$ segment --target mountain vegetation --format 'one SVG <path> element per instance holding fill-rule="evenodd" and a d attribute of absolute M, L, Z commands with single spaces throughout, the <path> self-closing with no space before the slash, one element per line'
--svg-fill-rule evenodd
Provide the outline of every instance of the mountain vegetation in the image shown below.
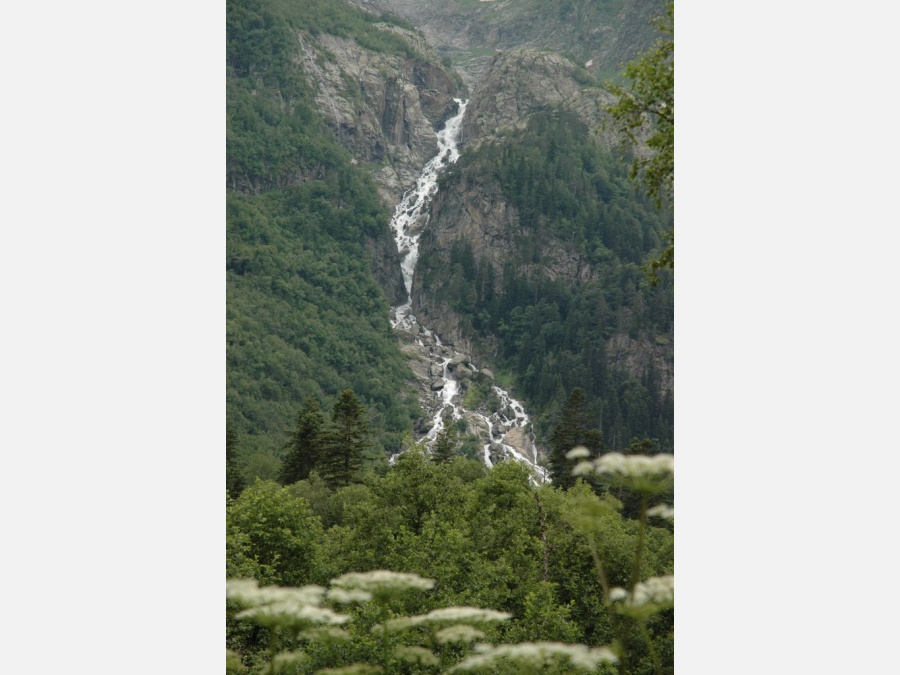
<path fill-rule="evenodd" d="M 247 477 L 278 478 L 282 450 L 301 402 L 310 396 L 326 409 L 346 389 L 351 389 L 368 410 L 373 446 L 383 454 L 396 448 L 418 414 L 418 404 L 410 384 L 411 373 L 400 352 L 388 321 L 389 305 L 373 274 L 373 240 L 394 248 L 387 225 L 390 216 L 370 175 L 353 162 L 318 112 L 313 89 L 295 59 L 300 49 L 296 30 L 348 32 L 371 48 L 406 54 L 413 51 L 405 40 L 372 26 L 374 19 L 337 0 L 294 3 L 271 0 L 229 0 L 227 7 L 227 276 L 227 415 L 234 437 L 233 452 Z"/>
<path fill-rule="evenodd" d="M 536 100 L 523 118 L 494 126 L 443 175 L 421 244 L 412 308 L 429 319 L 440 312 L 461 340 L 527 403 L 553 482 L 539 485 L 527 467 L 512 460 L 485 466 L 484 450 L 463 419 L 448 418 L 430 450 L 412 435 L 423 415 L 411 360 L 388 321 L 400 271 L 385 198 L 403 190 L 411 163 L 429 148 L 431 129 L 447 117 L 458 82 L 436 66 L 423 34 L 406 20 L 386 13 L 388 2 L 361 2 L 378 10 L 365 12 L 343 0 L 227 0 L 226 315 L 226 613 L 227 671 L 236 675 L 337 673 L 433 674 L 449 672 L 671 674 L 674 648 L 673 421 L 673 283 L 671 270 L 658 265 L 655 285 L 641 268 L 666 248 L 673 215 L 629 175 L 629 161 L 645 156 L 640 133 L 621 151 L 600 138 L 581 110 Z M 611 19 L 650 1 L 520 2 L 522 29 L 552 10 L 554 27 L 580 16 Z M 495 208 L 486 219 L 503 247 L 487 250 L 471 237 L 452 235 L 472 197 Z M 467 356 L 456 367 L 470 376 L 461 397 L 468 408 L 499 406 L 492 370 L 469 371 Z M 447 6 L 477 8 L 480 18 L 501 13 L 501 4 L 456 0 Z M 596 90 L 599 80 L 578 68 L 572 87 Z M 563 58 L 546 58 L 548 78 Z"/>
<path fill-rule="evenodd" d="M 594 649 L 612 644 L 623 657 L 623 671 L 632 674 L 671 672 L 673 621 L 672 607 L 658 609 L 639 621 L 611 613 L 605 599 L 612 589 L 636 587 L 633 581 L 672 575 L 673 539 L 671 526 L 664 518 L 655 525 L 621 516 L 611 492 L 614 483 L 599 477 L 601 497 L 579 479 L 568 491 L 548 485 L 535 490 L 523 465 L 507 461 L 487 471 L 483 464 L 459 457 L 448 463 L 432 462 L 415 449 L 401 456 L 386 476 L 370 475 L 366 482 L 332 489 L 316 474 L 286 487 L 259 480 L 227 506 L 227 573 L 230 578 L 254 578 L 262 585 L 340 585 L 335 580 L 351 571 L 385 575 L 377 570 L 398 570 L 430 579 L 429 592 L 388 594 L 383 604 L 335 604 L 336 611 L 353 616 L 344 633 L 328 636 L 276 630 L 277 623 L 252 626 L 236 617 L 240 604 L 230 603 L 226 638 L 229 648 L 241 657 L 231 672 L 257 671 L 276 654 L 290 652 L 303 643 L 303 659 L 285 665 L 285 672 L 312 673 L 356 663 L 381 664 L 383 673 L 439 673 L 461 660 L 474 640 L 491 643 L 577 643 Z M 509 620 L 481 626 L 453 649 L 443 650 L 425 624 L 408 632 L 399 630 L 403 616 L 426 614 L 447 607 L 487 608 L 505 614 Z M 440 661 L 404 662 L 402 648 L 423 644 L 440 655 Z M 485 672 L 575 672 L 560 662 L 557 669 L 509 670 L 496 663 Z M 398 628 L 379 638 L 379 626 L 391 619 Z M 602 559 L 602 578 L 594 563 Z M 468 623 L 462 618 L 445 625 Z"/>
<path fill-rule="evenodd" d="M 625 448 L 633 437 L 656 438 L 661 447 L 672 447 L 673 399 L 665 359 L 650 357 L 637 369 L 617 363 L 610 353 L 625 341 L 644 342 L 667 354 L 673 335 L 673 288 L 671 274 L 652 287 L 640 267 L 646 257 L 663 246 L 661 235 L 670 226 L 671 212 L 660 209 L 629 179 L 626 162 L 613 151 L 592 140 L 591 132 L 575 115 L 562 109 L 531 114 L 525 127 L 465 153 L 441 178 L 441 191 L 466 193 L 473 184 L 484 199 L 503 199 L 515 209 L 515 228 L 507 228 L 513 250 L 501 261 L 475 255 L 470 239 L 461 237 L 442 247 L 431 230 L 423 234 L 419 265 L 420 283 L 430 299 L 429 306 L 448 307 L 459 316 L 460 334 L 473 340 L 482 353 L 494 354 L 500 368 L 514 374 L 517 389 L 535 412 L 536 429 L 546 437 L 569 394 L 578 387 L 585 393 L 588 406 L 610 448 Z M 565 272 L 550 254 L 563 248 L 576 262 Z"/>

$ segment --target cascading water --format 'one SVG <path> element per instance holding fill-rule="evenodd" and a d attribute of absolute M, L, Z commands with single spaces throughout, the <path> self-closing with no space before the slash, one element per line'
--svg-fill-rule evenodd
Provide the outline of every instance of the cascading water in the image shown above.
<path fill-rule="evenodd" d="M 466 412 L 480 421 L 487 430 L 488 442 L 483 445 L 483 461 L 490 467 L 493 463 L 491 455 L 514 459 L 531 467 L 534 483 L 549 482 L 546 469 L 537 464 L 537 453 L 529 427 L 529 418 L 520 402 L 509 396 L 508 392 L 497 386 L 491 388 L 501 403 L 498 409 L 489 415 L 476 411 L 465 411 L 458 400 L 461 387 L 453 372 L 461 365 L 465 365 L 473 372 L 479 372 L 466 356 L 441 343 L 440 337 L 420 324 L 411 311 L 411 297 L 412 281 L 418 259 L 420 235 L 429 221 L 425 210 L 437 191 L 438 176 L 446 166 L 456 162 L 460 155 L 457 144 L 467 101 L 455 99 L 459 107 L 458 114 L 448 120 L 444 128 L 437 133 L 438 153 L 424 168 L 414 188 L 406 193 L 396 208 L 390 225 L 402 259 L 401 268 L 407 293 L 406 303 L 393 307 L 391 324 L 395 330 L 411 331 L 417 336 L 416 343 L 430 356 L 435 381 L 432 386 L 436 405 L 431 428 L 426 435 L 426 443 L 430 447 L 444 427 L 444 419 L 449 408 L 451 420 L 462 419 Z M 517 436 L 517 445 L 525 451 L 516 448 L 506 437 L 513 434 Z"/>

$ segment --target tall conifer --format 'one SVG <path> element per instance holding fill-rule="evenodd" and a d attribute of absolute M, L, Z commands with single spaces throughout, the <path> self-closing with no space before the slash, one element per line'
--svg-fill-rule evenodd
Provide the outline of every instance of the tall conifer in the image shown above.
<path fill-rule="evenodd" d="M 367 409 L 361 404 L 352 390 L 348 389 L 343 391 L 334 405 L 331 419 L 324 434 L 323 452 L 316 466 L 322 476 L 332 488 L 349 485 L 356 477 L 362 465 L 363 454 L 369 445 L 369 431 L 367 419 Z"/>
<path fill-rule="evenodd" d="M 585 446 L 593 454 L 599 452 L 603 445 L 601 432 L 595 428 L 590 428 L 590 413 L 585 395 L 581 389 L 576 387 L 571 393 L 563 409 L 561 418 L 554 428 L 550 439 L 551 449 L 548 460 L 551 478 L 554 484 L 564 488 L 572 487 L 576 479 L 570 474 L 576 462 L 566 458 L 566 454 L 576 446 Z"/>
<path fill-rule="evenodd" d="M 452 427 L 446 426 L 438 433 L 432 455 L 433 461 L 437 463 L 449 463 L 456 455 L 456 435 Z"/>
<path fill-rule="evenodd" d="M 316 465 L 322 453 L 324 418 L 320 412 L 319 404 L 311 395 L 304 400 L 303 406 L 298 414 L 296 426 L 286 447 L 287 453 L 281 468 L 280 481 L 284 486 L 308 478 L 311 469 Z"/>

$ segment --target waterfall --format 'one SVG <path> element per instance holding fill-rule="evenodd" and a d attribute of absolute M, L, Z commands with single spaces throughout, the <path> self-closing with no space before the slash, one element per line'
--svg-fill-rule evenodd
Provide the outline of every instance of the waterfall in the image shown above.
<path fill-rule="evenodd" d="M 537 450 L 530 429 L 530 420 L 521 403 L 513 398 L 501 387 L 493 386 L 492 390 L 501 403 L 498 410 L 489 415 L 474 411 L 466 411 L 458 400 L 460 385 L 453 373 L 454 368 L 462 364 L 476 373 L 479 369 L 464 355 L 441 343 L 440 337 L 419 323 L 411 310 L 411 289 L 419 252 L 419 239 L 430 218 L 426 210 L 438 189 L 437 183 L 441 170 L 459 159 L 458 140 L 467 101 L 455 99 L 459 107 L 458 113 L 447 121 L 443 129 L 437 133 L 438 154 L 425 165 L 414 187 L 405 194 L 395 209 L 390 225 L 401 257 L 401 269 L 407 294 L 406 302 L 393 308 L 391 323 L 395 330 L 412 331 L 417 335 L 417 343 L 441 372 L 440 381 L 433 385 L 436 408 L 425 442 L 430 449 L 443 427 L 445 411 L 450 408 L 452 420 L 462 419 L 467 412 L 485 424 L 489 441 L 483 445 L 483 460 L 487 466 L 493 466 L 491 455 L 509 458 L 528 465 L 532 472 L 532 482 L 538 484 L 550 481 L 546 470 L 538 464 Z M 520 445 L 527 449 L 524 453 L 506 441 L 509 433 L 520 434 Z"/>

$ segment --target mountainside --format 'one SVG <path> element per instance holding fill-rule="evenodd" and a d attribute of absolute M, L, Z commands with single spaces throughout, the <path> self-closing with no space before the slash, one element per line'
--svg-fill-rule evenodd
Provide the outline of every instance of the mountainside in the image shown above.
<path fill-rule="evenodd" d="M 425 160 L 436 152 L 434 129 L 456 109 L 457 82 L 443 70 L 411 27 L 365 15 L 340 0 L 311 0 L 299 4 L 274 0 L 229 0 L 227 7 L 227 354 L 227 416 L 246 476 L 275 477 L 284 444 L 302 399 L 311 395 L 325 407 L 344 389 L 352 388 L 369 410 L 375 456 L 394 451 L 420 414 L 412 374 L 388 323 L 389 303 L 406 298 L 396 250 L 387 225 L 390 204 L 411 185 Z"/>
<path fill-rule="evenodd" d="M 397 452 L 405 435 L 429 429 L 436 374 L 415 333 L 390 330 L 389 309 L 407 300 L 397 247 L 388 227 L 391 212 L 438 149 L 435 132 L 460 109 L 456 99 L 468 99 L 460 140 L 462 158 L 443 175 L 422 235 L 420 263 L 412 282 L 412 308 L 421 321 L 509 386 L 527 403 L 542 448 L 570 391 L 578 386 L 588 394 L 591 414 L 610 447 L 626 447 L 632 437 L 656 438 L 661 447 L 672 447 L 672 275 L 650 288 L 639 268 L 659 246 L 672 214 L 658 210 L 629 181 L 619 139 L 604 122 L 613 97 L 600 83 L 614 56 L 647 44 L 654 35 L 643 19 L 659 3 L 643 0 L 612 2 L 408 2 L 386 0 L 358 3 L 369 9 L 394 11 L 406 18 L 361 11 L 341 0 L 229 0 L 227 45 L 228 141 L 226 184 L 228 203 L 227 319 L 228 417 L 246 476 L 274 477 L 301 400 L 311 395 L 326 410 L 344 389 L 353 389 L 370 412 L 372 460 Z M 489 407 L 491 377 L 477 374 L 461 384 L 458 399 Z M 468 454 L 493 438 L 485 428 L 469 440 Z M 519 430 L 511 443 L 524 452 L 532 440 Z M 465 57 L 458 72 L 448 67 L 450 54 Z"/>
<path fill-rule="evenodd" d="M 496 51 L 526 47 L 560 54 L 585 67 L 600 79 L 615 77 L 623 64 L 648 48 L 656 37 L 647 22 L 664 11 L 664 0 L 353 0 L 355 4 L 371 11 L 389 11 L 415 24 L 443 58 L 450 59 L 470 88 L 479 81 Z"/>
<path fill-rule="evenodd" d="M 590 396 L 592 417 L 598 421 L 609 447 L 623 447 L 634 437 L 653 437 L 668 448 L 672 441 L 672 278 L 650 288 L 638 266 L 658 247 L 672 217 L 642 196 L 628 178 L 613 135 L 603 131 L 604 108 L 613 97 L 593 84 L 583 71 L 561 57 L 525 49 L 497 55 L 472 94 L 463 128 L 465 149 L 458 163 L 443 175 L 421 246 L 419 270 L 413 284 L 413 310 L 424 322 L 461 349 L 477 354 L 511 375 L 535 416 L 539 442 L 546 443 L 551 425 L 570 392 L 577 386 Z"/>

